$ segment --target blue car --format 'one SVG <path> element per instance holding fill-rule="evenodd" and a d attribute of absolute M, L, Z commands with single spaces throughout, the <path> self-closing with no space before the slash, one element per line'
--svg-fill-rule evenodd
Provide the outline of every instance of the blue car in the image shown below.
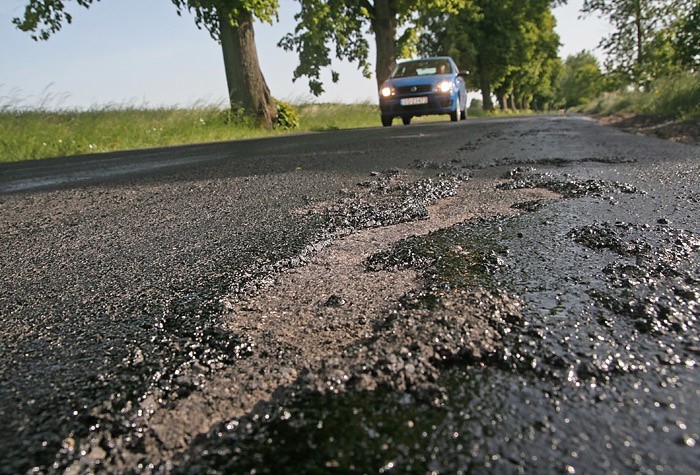
<path fill-rule="evenodd" d="M 413 117 L 426 115 L 443 114 L 449 114 L 452 121 L 456 121 L 466 119 L 466 106 L 467 98 L 465 81 L 466 73 L 460 73 L 451 57 L 432 57 L 421 59 L 404 61 L 397 64 L 388 80 L 383 83 L 379 91 L 379 99 L 383 126 L 391 126 L 393 121 L 394 117 L 401 117 L 404 125 L 408 125 Z"/>

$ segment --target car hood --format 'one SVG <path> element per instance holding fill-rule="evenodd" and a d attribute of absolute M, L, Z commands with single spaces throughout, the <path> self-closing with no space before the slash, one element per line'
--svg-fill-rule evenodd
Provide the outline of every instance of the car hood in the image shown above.
<path fill-rule="evenodd" d="M 442 75 L 436 75 L 414 76 L 388 79 L 388 80 L 384 82 L 383 87 L 389 86 L 390 87 L 404 87 L 409 86 L 432 85 L 444 80 L 454 80 L 454 74 L 444 74 Z"/>

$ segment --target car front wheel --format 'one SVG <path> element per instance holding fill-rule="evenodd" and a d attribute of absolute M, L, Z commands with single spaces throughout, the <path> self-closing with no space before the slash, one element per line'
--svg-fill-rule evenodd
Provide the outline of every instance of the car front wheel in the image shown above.
<path fill-rule="evenodd" d="M 450 113 L 450 117 L 451 121 L 455 122 L 461 119 L 461 106 L 459 98 L 459 96 L 456 101 L 456 106 L 454 110 Z"/>
<path fill-rule="evenodd" d="M 381 118 L 382 124 L 385 127 L 389 127 L 391 126 L 393 121 L 393 117 L 389 116 L 384 116 L 384 114 Z"/>
<path fill-rule="evenodd" d="M 410 125 L 411 121 L 411 117 L 409 116 L 403 116 L 402 119 L 404 125 Z"/>

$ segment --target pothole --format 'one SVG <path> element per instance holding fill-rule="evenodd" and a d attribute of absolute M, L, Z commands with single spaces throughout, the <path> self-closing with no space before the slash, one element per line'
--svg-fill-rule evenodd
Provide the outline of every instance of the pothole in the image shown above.
<path fill-rule="evenodd" d="M 386 318 L 389 311 L 403 295 L 420 286 L 420 274 L 415 270 L 383 270 L 368 272 L 366 266 L 367 258 L 410 236 L 424 235 L 477 217 L 495 215 L 507 216 L 517 213 L 514 205 L 518 203 L 557 199 L 559 195 L 543 189 L 499 190 L 495 186 L 501 182 L 492 171 L 483 171 L 459 187 L 455 195 L 428 206 L 426 219 L 361 230 L 337 240 L 311 257 L 306 265 L 281 272 L 270 286 L 254 295 L 244 296 L 228 304 L 228 312 L 223 321 L 224 329 L 235 334 L 244 335 L 252 348 L 252 355 L 211 375 L 197 389 L 168 408 L 151 406 L 143 414 L 150 414 L 145 421 L 159 441 L 150 448 L 162 453 L 182 451 L 198 434 L 204 433 L 217 423 L 243 416 L 261 402 L 270 400 L 278 389 L 293 382 L 301 375 L 340 356 L 344 348 L 372 337 L 375 327 Z"/>

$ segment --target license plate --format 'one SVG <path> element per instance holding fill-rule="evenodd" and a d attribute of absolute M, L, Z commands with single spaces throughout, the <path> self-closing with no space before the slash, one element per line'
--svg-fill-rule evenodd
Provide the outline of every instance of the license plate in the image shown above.
<path fill-rule="evenodd" d="M 423 96 L 421 97 L 416 97 L 404 98 L 400 100 L 400 104 L 403 106 L 420 105 L 429 103 L 428 102 L 428 97 Z"/>

